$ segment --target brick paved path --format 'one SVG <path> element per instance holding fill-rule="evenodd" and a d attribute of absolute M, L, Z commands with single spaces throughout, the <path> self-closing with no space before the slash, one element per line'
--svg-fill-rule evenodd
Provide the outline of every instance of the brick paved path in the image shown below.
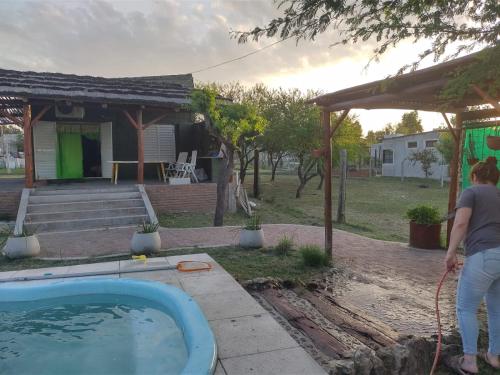
<path fill-rule="evenodd" d="M 430 279 L 434 282 L 437 274 L 441 273 L 443 252 L 439 251 L 413 250 L 401 243 L 376 240 L 339 230 L 334 230 L 333 237 L 334 255 L 353 262 L 359 266 L 378 273 L 410 276 L 417 281 L 426 282 Z M 89 257 L 128 253 L 130 241 L 134 228 L 119 228 L 113 229 L 94 230 L 62 233 L 38 234 L 42 249 L 41 257 L 52 258 L 68 258 Z M 190 247 L 205 247 L 230 246 L 238 243 L 239 227 L 207 227 L 183 229 L 160 228 L 163 247 L 167 249 Z M 273 246 L 285 235 L 292 237 L 297 244 L 316 244 L 322 246 L 324 242 L 324 229 L 319 227 L 289 224 L 270 224 L 264 226 L 265 237 L 267 246 Z"/>

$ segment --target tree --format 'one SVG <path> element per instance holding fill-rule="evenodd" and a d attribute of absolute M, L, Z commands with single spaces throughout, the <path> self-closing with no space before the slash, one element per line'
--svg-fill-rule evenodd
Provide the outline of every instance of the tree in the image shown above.
<path fill-rule="evenodd" d="M 397 134 L 410 135 L 408 134 L 423 133 L 423 128 L 421 120 L 418 115 L 418 111 L 412 111 L 403 114 L 401 121 L 396 125 L 395 132 Z"/>
<path fill-rule="evenodd" d="M 299 180 L 299 185 L 296 192 L 296 198 L 300 198 L 303 190 L 310 180 L 318 175 L 318 158 L 312 155 L 312 150 L 320 148 L 321 144 L 321 130 L 319 122 L 320 112 L 319 108 L 312 106 L 305 101 L 313 97 L 318 93 L 309 92 L 306 96 L 300 94 L 297 90 L 293 90 L 287 107 L 289 112 L 288 122 L 289 130 L 288 136 L 289 148 L 290 153 L 296 157 L 299 163 L 297 173 Z"/>
<path fill-rule="evenodd" d="M 433 150 L 429 149 L 425 149 L 425 150 L 413 152 L 411 156 L 407 159 L 414 165 L 420 161 L 422 170 L 425 175 L 425 179 L 432 175 L 432 163 L 437 163 L 438 159 Z"/>
<path fill-rule="evenodd" d="M 20 127 L 16 125 L 0 125 L 0 133 L 3 134 L 23 134 L 23 129 Z"/>
<path fill-rule="evenodd" d="M 342 149 L 347 149 L 348 162 L 354 162 L 359 160 L 366 153 L 366 149 L 364 145 L 362 131 L 362 126 L 356 118 L 352 116 L 348 116 L 343 121 L 342 126 L 339 127 L 336 133 L 332 138 L 332 157 L 334 166 L 338 166 L 340 161 L 339 152 Z M 332 123 L 334 123 L 337 116 L 332 113 Z"/>
<path fill-rule="evenodd" d="M 193 91 L 191 99 L 191 109 L 196 113 L 202 114 L 212 136 L 216 138 L 224 147 L 223 167 L 219 174 L 217 181 L 217 193 L 216 208 L 214 218 L 214 226 L 222 226 L 229 180 L 233 173 L 234 163 L 234 152 L 241 152 L 239 147 L 242 138 L 252 138 L 263 132 L 265 127 L 265 120 L 257 112 L 254 106 L 244 103 L 231 103 L 217 100 L 219 93 L 213 88 L 206 87 L 202 89 Z"/>
<path fill-rule="evenodd" d="M 415 42 L 423 39 L 431 41 L 430 47 L 420 52 L 417 61 L 402 67 L 399 73 L 409 69 L 416 69 L 424 58 L 430 56 L 436 61 L 444 58 L 457 56 L 464 51 L 470 51 L 479 46 L 493 47 L 482 51 L 480 59 L 462 71 L 460 75 L 451 80 L 442 94 L 449 97 L 462 97 L 469 89 L 471 83 L 488 84 L 492 91 L 498 91 L 500 87 L 500 77 L 497 73 L 500 50 L 498 43 L 500 31 L 500 24 L 498 20 L 498 0 L 488 0 L 425 1 L 421 0 L 385 1 L 354 0 L 349 2 L 326 0 L 283 0 L 278 3 L 284 14 L 270 21 L 266 27 L 256 27 L 250 31 L 237 32 L 232 33 L 241 44 L 250 39 L 257 40 L 262 37 L 278 37 L 282 40 L 293 37 L 297 39 L 314 39 L 317 35 L 329 30 L 337 30 L 341 39 L 333 44 L 354 44 L 371 40 L 376 41 L 372 59 L 377 59 L 386 52 L 389 47 L 394 47 L 400 42 L 408 40 Z M 449 56 L 447 51 L 451 45 L 456 51 Z"/>
<path fill-rule="evenodd" d="M 453 157 L 455 146 L 455 142 L 450 132 L 442 132 L 439 136 L 439 140 L 436 146 L 437 150 L 442 154 L 444 164 L 450 165 L 451 161 Z"/>

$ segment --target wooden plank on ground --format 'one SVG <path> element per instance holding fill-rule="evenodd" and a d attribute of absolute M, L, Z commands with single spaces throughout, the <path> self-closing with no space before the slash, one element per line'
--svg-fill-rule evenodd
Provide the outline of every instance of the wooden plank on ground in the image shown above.
<path fill-rule="evenodd" d="M 344 358 L 348 357 L 348 348 L 340 341 L 304 315 L 303 313 L 293 306 L 275 290 L 271 289 L 268 289 L 262 292 L 262 295 L 266 301 L 272 305 L 282 316 L 288 320 L 291 325 L 305 333 L 319 350 L 325 354 L 335 359 Z"/>
<path fill-rule="evenodd" d="M 389 333 L 386 327 L 380 327 L 372 322 L 369 322 L 364 319 L 359 319 L 355 313 L 353 314 L 324 299 L 317 295 L 306 290 L 301 290 L 299 295 L 311 303 L 322 315 L 344 331 L 372 349 L 376 350 L 382 347 L 392 346 L 398 342 L 394 338 L 395 332 L 389 329 Z"/>

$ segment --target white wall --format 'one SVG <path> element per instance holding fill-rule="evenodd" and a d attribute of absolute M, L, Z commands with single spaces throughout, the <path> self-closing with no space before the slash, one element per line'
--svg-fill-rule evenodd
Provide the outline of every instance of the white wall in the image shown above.
<path fill-rule="evenodd" d="M 384 163 L 382 166 L 382 176 L 388 176 L 401 177 L 402 173 L 402 162 L 405 177 L 409 177 L 426 178 L 419 162 L 414 165 L 406 159 L 415 151 L 421 151 L 427 148 L 432 149 L 438 158 L 438 162 L 432 164 L 432 174 L 430 178 L 440 180 L 443 172 L 444 178 L 448 178 L 447 172 L 448 168 L 446 166 L 442 167 L 441 162 L 442 156 L 438 150 L 433 147 L 426 147 L 426 141 L 439 140 L 439 132 L 434 131 L 422 133 L 399 137 L 385 138 L 382 143 L 382 150 L 393 150 L 393 163 Z M 417 142 L 417 148 L 409 148 L 408 142 Z"/>

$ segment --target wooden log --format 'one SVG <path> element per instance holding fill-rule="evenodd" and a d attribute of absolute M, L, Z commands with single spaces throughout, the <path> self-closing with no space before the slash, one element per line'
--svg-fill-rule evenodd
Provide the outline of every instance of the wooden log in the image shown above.
<path fill-rule="evenodd" d="M 344 331 L 372 349 L 376 350 L 382 347 L 386 347 L 398 344 L 394 337 L 398 337 L 398 333 L 387 327 L 381 327 L 374 323 L 361 318 L 355 313 L 351 313 L 350 310 L 342 309 L 337 305 L 333 304 L 326 300 L 321 298 L 317 295 L 306 290 L 301 290 L 299 295 L 311 303 L 322 315 Z"/>
<path fill-rule="evenodd" d="M 448 202 L 448 213 L 454 212 L 456 204 L 459 187 L 458 185 L 460 180 L 459 176 L 461 153 L 462 134 L 463 132 L 462 125 L 463 127 L 461 113 L 456 114 L 456 133 L 457 137 L 455 141 L 455 146 L 452 159 L 450 165 L 450 180 Z M 449 242 L 454 220 L 450 218 L 447 223 L 447 245 Z"/>
<path fill-rule="evenodd" d="M 31 119 L 31 105 L 25 104 L 23 107 L 23 117 L 24 139 L 25 170 L 25 188 L 33 188 L 34 184 L 34 170 L 33 149 Z"/>
<path fill-rule="evenodd" d="M 337 212 L 337 223 L 345 223 L 345 211 L 346 191 L 347 169 L 347 152 L 344 148 L 340 152 L 340 173 L 339 192 Z"/>
<path fill-rule="evenodd" d="M 136 110 L 136 117 L 135 122 L 137 126 L 137 133 L 138 155 L 137 184 L 144 184 L 144 132 L 142 116 L 143 112 L 142 109 Z"/>
<path fill-rule="evenodd" d="M 325 173 L 324 182 L 324 214 L 325 236 L 325 252 L 330 259 L 332 258 L 332 247 L 333 243 L 332 224 L 332 172 L 331 149 L 331 136 L 330 113 L 331 112 L 323 110 L 322 115 L 323 137 L 323 152 Z"/>
<path fill-rule="evenodd" d="M 268 289 L 262 292 L 262 294 L 266 301 L 272 305 L 280 314 L 288 320 L 291 325 L 305 333 L 319 350 L 330 357 L 336 359 L 349 357 L 348 352 L 349 348 L 344 344 L 307 317 L 295 307 L 288 303 L 286 299 L 282 297 L 273 289 Z"/>

